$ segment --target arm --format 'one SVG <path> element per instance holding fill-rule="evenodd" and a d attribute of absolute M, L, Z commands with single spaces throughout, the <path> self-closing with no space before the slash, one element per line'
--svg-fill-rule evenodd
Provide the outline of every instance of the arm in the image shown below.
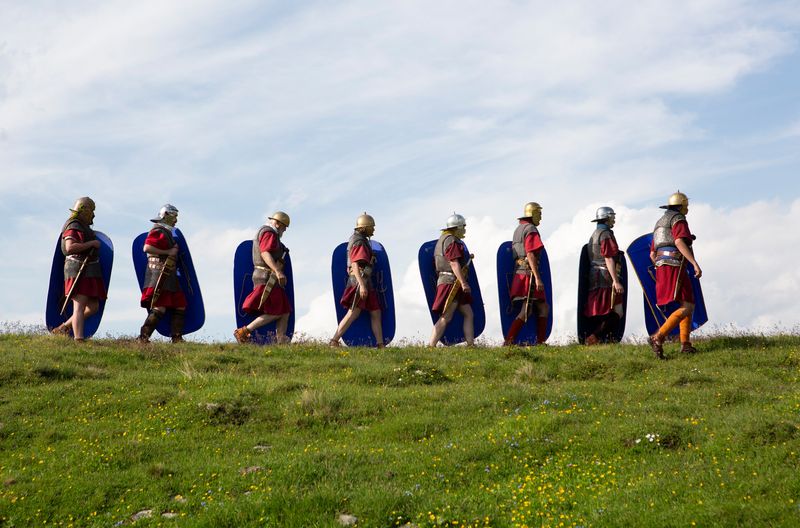
<path fill-rule="evenodd" d="M 614 259 L 610 257 L 604 257 L 605 263 L 613 282 L 612 287 L 617 294 L 621 294 L 624 293 L 624 288 L 619 280 L 617 276 L 616 263 Z"/>
<path fill-rule="evenodd" d="M 695 259 L 691 248 L 682 238 L 678 238 L 675 242 L 676 246 L 683 256 L 687 260 L 691 263 L 695 270 L 695 277 L 699 279 L 702 275 L 702 271 Z"/>
<path fill-rule="evenodd" d="M 457 259 L 449 261 L 450 266 L 453 273 L 461 285 L 462 289 L 466 294 L 472 291 L 467 280 L 466 279 Z"/>
<path fill-rule="evenodd" d="M 538 260 L 536 256 L 535 252 L 531 251 L 526 253 L 526 258 L 530 267 L 533 278 L 535 282 L 535 287 L 536 291 L 544 291 L 544 286 L 538 267 Z"/>
<path fill-rule="evenodd" d="M 354 263 L 356 268 L 356 272 L 354 275 L 358 285 L 358 292 L 361 299 L 366 299 L 368 295 L 368 288 L 365 280 L 362 274 L 364 266 L 362 264 L 360 260 Z"/>
<path fill-rule="evenodd" d="M 78 242 L 71 238 L 66 240 L 65 247 L 66 245 L 67 254 L 77 254 L 82 253 L 90 249 L 99 249 L 101 245 L 99 240 L 95 240 L 87 242 Z"/>
<path fill-rule="evenodd" d="M 280 285 L 285 286 L 287 279 L 283 272 L 283 265 L 279 262 L 274 259 L 271 254 L 265 251 L 261 251 L 261 256 L 264 261 L 267 265 L 275 274 Z"/>
<path fill-rule="evenodd" d="M 172 248 L 167 250 L 161 249 L 155 246 L 149 244 L 145 244 L 142 250 L 150 255 L 159 256 L 177 256 L 179 249 L 177 244 Z"/>

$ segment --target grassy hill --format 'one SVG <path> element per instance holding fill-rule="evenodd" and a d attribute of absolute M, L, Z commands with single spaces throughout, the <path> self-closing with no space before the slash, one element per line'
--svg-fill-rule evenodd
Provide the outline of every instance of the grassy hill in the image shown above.
<path fill-rule="evenodd" d="M 48 336 L 1 335 L 0 346 L 0 526 L 337 526 L 357 519 L 357 526 L 799 526 L 800 518 L 800 337 L 722 337 L 699 342 L 697 356 L 682 356 L 669 346 L 670 361 L 657 362 L 645 346 L 513 348 L 445 348 L 334 349 L 313 345 L 274 347 L 196 344 L 139 346 L 127 340 L 98 340 L 80 344 Z"/>

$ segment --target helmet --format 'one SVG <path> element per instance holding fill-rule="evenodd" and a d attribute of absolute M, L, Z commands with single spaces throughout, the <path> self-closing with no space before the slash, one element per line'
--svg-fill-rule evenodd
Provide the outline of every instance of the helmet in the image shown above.
<path fill-rule="evenodd" d="M 272 216 L 268 217 L 268 219 L 277 221 L 284 225 L 288 228 L 290 224 L 290 220 L 289 215 L 284 212 L 280 211 L 276 211 Z"/>
<path fill-rule="evenodd" d="M 466 227 L 466 222 L 465 218 L 461 215 L 454 212 L 447 220 L 446 225 L 446 229 L 450 229 L 460 227 Z"/>
<path fill-rule="evenodd" d="M 82 197 L 77 199 L 74 205 L 70 210 L 74 213 L 78 213 L 85 210 L 95 210 L 95 202 L 89 197 Z"/>
<path fill-rule="evenodd" d="M 178 209 L 174 206 L 170 204 L 166 204 L 161 207 L 155 218 L 151 219 L 152 222 L 157 223 L 162 222 L 168 217 L 177 217 L 178 213 Z"/>
<path fill-rule="evenodd" d="M 536 211 L 539 210 L 539 211 L 543 208 L 536 202 L 530 202 L 526 204 L 525 203 L 523 215 L 519 219 L 529 218 L 533 217 Z"/>
<path fill-rule="evenodd" d="M 591 222 L 600 222 L 607 219 L 611 217 L 615 217 L 615 211 L 610 207 L 604 206 L 597 209 L 596 214 L 596 218 Z"/>
<path fill-rule="evenodd" d="M 670 196 L 666 205 L 661 206 L 661 208 L 666 209 L 672 206 L 680 206 L 683 208 L 688 208 L 689 200 L 686 194 L 678 191 Z"/>
<path fill-rule="evenodd" d="M 375 221 L 373 217 L 365 212 L 357 218 L 356 223 L 356 228 L 367 227 L 375 227 Z"/>

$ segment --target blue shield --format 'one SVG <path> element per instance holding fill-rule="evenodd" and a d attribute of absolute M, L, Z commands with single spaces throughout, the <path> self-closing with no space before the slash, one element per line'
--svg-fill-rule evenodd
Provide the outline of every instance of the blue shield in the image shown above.
<path fill-rule="evenodd" d="M 243 302 L 253 289 L 252 275 L 254 268 L 252 258 L 252 240 L 246 240 L 239 245 L 235 253 L 233 274 L 235 313 L 237 327 L 242 327 L 253 321 L 257 317 L 246 313 L 242 309 Z M 293 334 L 295 321 L 295 310 L 292 266 L 288 251 L 284 258 L 284 273 L 288 279 L 285 288 L 291 308 L 287 328 L 287 337 L 291 338 Z M 263 344 L 275 343 L 276 321 L 256 329 L 252 334 L 252 343 Z"/>
<path fill-rule="evenodd" d="M 595 328 L 597 324 L 593 319 L 584 315 L 584 310 L 588 300 L 589 288 L 589 273 L 591 268 L 591 264 L 588 254 L 588 244 L 584 244 L 580 255 L 579 270 L 577 316 L 577 325 L 578 339 L 579 343 L 584 344 L 585 340 Z M 624 333 L 627 315 L 628 281 L 627 264 L 624 252 L 620 251 L 620 274 L 619 278 L 625 290 L 622 298 L 623 314 L 613 338 L 613 342 L 621 342 Z"/>
<path fill-rule="evenodd" d="M 376 260 L 374 265 L 372 278 L 380 301 L 383 337 L 385 345 L 390 343 L 395 333 L 395 314 L 392 281 L 388 257 L 384 247 L 380 243 L 373 240 L 370 244 Z M 336 247 L 333 253 L 331 269 L 333 288 L 333 294 L 337 319 L 340 322 L 348 310 L 341 305 L 339 301 L 346 287 L 348 278 L 347 271 L 347 243 L 342 243 Z M 373 346 L 377 344 L 370 325 L 370 317 L 368 312 L 363 312 L 351 325 L 342 337 L 343 341 L 349 346 Z"/>
<path fill-rule="evenodd" d="M 510 290 L 515 273 L 516 265 L 516 260 L 513 253 L 511 241 L 505 241 L 499 247 L 497 253 L 497 278 L 501 325 L 503 336 L 507 335 L 513 321 L 517 316 L 522 308 L 523 301 L 511 302 Z M 552 282 L 548 256 L 546 251 L 543 247 L 539 255 L 539 273 L 544 283 L 546 303 L 550 306 L 546 336 L 549 337 L 552 329 L 553 318 Z M 536 316 L 534 312 L 529 318 L 527 323 L 521 330 L 513 343 L 521 345 L 535 345 L 537 338 Z"/>
<path fill-rule="evenodd" d="M 656 304 L 655 267 L 650 259 L 650 248 L 653 237 L 652 232 L 639 237 L 630 244 L 627 252 L 642 288 L 645 320 L 647 331 L 649 335 L 655 334 L 666 319 L 680 304 L 676 302 L 659 308 Z M 692 317 L 692 329 L 696 330 L 708 321 L 708 317 L 701 287 L 700 282 L 694 275 L 694 268 L 688 261 L 686 265 L 692 286 L 695 302 L 695 307 Z M 679 335 L 679 328 L 675 328 L 670 335 Z"/>
<path fill-rule="evenodd" d="M 197 331 L 203 326 L 205 318 L 204 305 L 200 288 L 188 245 L 180 229 L 175 228 L 172 233 L 179 248 L 179 258 L 177 262 L 177 275 L 180 286 L 187 300 L 183 333 L 187 334 Z M 144 232 L 137 236 L 132 243 L 132 253 L 133 263 L 140 291 L 143 287 L 147 262 L 147 255 L 143 250 L 144 243 L 148 233 Z M 172 311 L 168 310 L 155 329 L 163 336 L 169 337 L 171 333 L 170 328 L 172 316 Z"/>
<path fill-rule="evenodd" d="M 437 240 L 431 240 L 421 245 L 418 254 L 418 262 L 423 286 L 432 322 L 435 324 L 440 316 L 430 309 L 435 299 L 437 287 L 437 275 L 434 262 L 434 251 Z M 468 281 L 472 292 L 473 301 L 471 305 L 474 315 L 474 333 L 475 339 L 481 335 L 485 327 L 485 310 L 474 262 L 474 260 L 469 269 Z M 463 317 L 457 309 L 440 342 L 446 345 L 450 345 L 464 342 L 463 325 Z"/>
<path fill-rule="evenodd" d="M 63 315 L 59 314 L 65 297 L 63 271 L 65 259 L 60 247 L 60 234 L 56 244 L 51 270 L 46 307 L 46 325 L 50 330 L 64 323 L 72 314 L 73 307 L 70 301 Z M 99 258 L 104 282 L 107 292 L 109 289 L 113 260 L 113 242 L 103 233 L 95 230 L 95 234 L 101 245 L 99 252 Z M 99 327 L 104 311 L 106 300 L 100 300 L 98 312 L 85 320 L 84 329 L 84 337 L 90 337 L 94 335 Z"/>

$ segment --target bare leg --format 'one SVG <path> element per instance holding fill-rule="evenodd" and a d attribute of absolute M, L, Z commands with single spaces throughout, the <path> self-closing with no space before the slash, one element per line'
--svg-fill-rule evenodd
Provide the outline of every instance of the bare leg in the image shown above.
<path fill-rule="evenodd" d="M 347 312 L 340 322 L 334 335 L 331 340 L 331 344 L 338 343 L 342 336 L 356 319 L 360 316 L 361 312 L 361 308 L 355 307 Z"/>
<path fill-rule="evenodd" d="M 75 340 L 84 340 L 84 327 L 86 312 L 88 308 L 89 300 L 87 296 L 80 294 L 73 297 L 73 315 L 71 319 L 72 321 L 73 333 Z"/>
<path fill-rule="evenodd" d="M 462 314 L 464 319 L 463 326 L 463 330 L 467 346 L 474 346 L 474 315 L 470 305 L 459 305 L 458 308 Z"/>
<path fill-rule="evenodd" d="M 524 298 L 521 303 L 519 314 L 517 315 L 517 319 L 524 321 L 526 320 L 526 316 L 525 312 L 526 310 Z M 535 304 L 535 300 L 534 302 L 529 302 L 528 305 L 528 311 L 527 309 L 528 315 L 529 315 L 533 308 Z"/>
<path fill-rule="evenodd" d="M 446 312 L 441 315 L 441 316 L 434 325 L 429 346 L 436 347 L 438 342 L 442 337 L 458 306 L 454 301 L 448 308 Z"/>
<path fill-rule="evenodd" d="M 280 315 L 262 314 L 245 327 L 251 332 L 280 318 Z"/>
<path fill-rule="evenodd" d="M 95 298 L 91 298 L 88 302 L 84 309 L 84 320 L 89 317 L 93 315 L 98 312 L 99 306 L 99 301 Z M 63 328 L 67 330 L 72 329 L 74 321 L 74 308 L 73 311 L 73 315 L 57 328 Z M 73 309 L 75 305 L 73 301 Z"/>
<path fill-rule="evenodd" d="M 372 331 L 375 337 L 378 347 L 382 347 L 384 344 L 382 329 L 381 312 L 380 310 L 370 311 L 370 320 Z"/>
<path fill-rule="evenodd" d="M 281 315 L 278 319 L 276 326 L 276 342 L 279 344 L 284 344 L 289 342 L 289 337 L 285 334 L 287 334 L 288 323 L 289 317 L 289 313 Z"/>

